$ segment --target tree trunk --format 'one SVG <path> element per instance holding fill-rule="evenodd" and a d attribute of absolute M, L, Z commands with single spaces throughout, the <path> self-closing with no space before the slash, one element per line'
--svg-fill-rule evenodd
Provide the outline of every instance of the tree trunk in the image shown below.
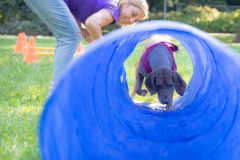
<path fill-rule="evenodd" d="M 233 42 L 235 42 L 240 43 L 240 24 L 239 22 L 238 28 L 236 34 L 236 36 Z"/>

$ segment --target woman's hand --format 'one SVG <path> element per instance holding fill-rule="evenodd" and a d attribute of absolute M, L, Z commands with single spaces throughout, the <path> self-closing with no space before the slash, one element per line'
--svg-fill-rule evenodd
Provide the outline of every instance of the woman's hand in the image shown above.
<path fill-rule="evenodd" d="M 84 40 L 88 42 L 89 43 L 91 43 L 93 40 L 91 36 L 87 30 L 85 27 L 84 29 L 81 25 L 80 29 Z"/>
<path fill-rule="evenodd" d="M 83 39 L 89 43 L 90 43 L 94 40 L 93 39 L 89 33 L 86 28 L 81 22 L 82 21 L 77 20 L 77 18 L 75 18 L 76 21 L 80 29 Z"/>

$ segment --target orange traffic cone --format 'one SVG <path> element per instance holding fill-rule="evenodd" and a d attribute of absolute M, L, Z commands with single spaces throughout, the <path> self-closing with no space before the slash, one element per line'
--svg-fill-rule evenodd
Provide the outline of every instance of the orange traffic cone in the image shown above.
<path fill-rule="evenodd" d="M 81 42 L 78 47 L 76 52 L 78 53 L 76 54 L 80 54 L 84 52 L 84 46 Z"/>
<path fill-rule="evenodd" d="M 24 56 L 23 61 L 29 63 L 38 63 L 39 61 L 39 59 L 36 54 L 35 42 L 35 38 L 32 36 L 31 35 L 29 42 Z"/>
<path fill-rule="evenodd" d="M 16 54 L 23 54 L 25 52 L 27 45 L 27 38 L 25 33 L 24 32 L 20 32 L 18 35 L 17 40 L 13 53 Z"/>

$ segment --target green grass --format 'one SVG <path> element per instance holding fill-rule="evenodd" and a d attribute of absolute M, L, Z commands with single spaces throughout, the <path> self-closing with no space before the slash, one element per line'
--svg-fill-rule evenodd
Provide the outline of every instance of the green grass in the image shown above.
<path fill-rule="evenodd" d="M 0 155 L 1 159 L 39 159 L 39 154 L 37 142 L 37 125 L 40 112 L 41 114 L 42 107 L 50 86 L 53 58 L 43 58 L 39 64 L 26 64 L 22 62 L 23 55 L 14 55 L 12 54 L 16 41 L 16 37 L 10 36 L 0 36 L 0 89 L 0 126 Z M 39 40 L 39 44 L 49 45 L 50 44 L 54 44 L 52 38 L 49 39 Z"/>
<path fill-rule="evenodd" d="M 23 55 L 16 55 L 12 54 L 16 41 L 16 36 L 0 36 L 0 156 L 2 160 L 35 160 L 40 159 L 37 136 L 38 124 L 39 117 L 41 113 L 43 105 L 50 88 L 53 65 L 53 57 L 42 57 L 39 64 L 27 64 L 22 62 Z M 191 61 L 185 50 L 181 46 L 180 53 L 176 55 L 178 66 L 178 71 L 188 83 L 192 74 L 192 68 Z M 130 91 L 131 91 L 134 83 L 134 65 L 139 58 L 140 54 L 142 51 L 143 45 L 136 46 L 134 53 L 129 58 L 125 64 Z M 225 42 L 240 52 L 240 44 L 232 44 L 231 42 L 234 36 L 233 34 L 214 34 L 214 36 Z M 53 47 L 55 43 L 52 37 L 38 37 L 36 42 L 37 46 Z M 136 98 L 146 101 L 153 102 L 157 102 L 156 97 L 148 97 L 144 98 L 140 97 Z"/>

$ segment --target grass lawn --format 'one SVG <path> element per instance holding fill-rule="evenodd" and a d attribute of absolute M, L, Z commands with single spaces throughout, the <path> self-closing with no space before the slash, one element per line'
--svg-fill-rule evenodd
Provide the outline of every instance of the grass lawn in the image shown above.
<path fill-rule="evenodd" d="M 0 159 L 5 160 L 35 160 L 40 159 L 37 138 L 38 121 L 42 110 L 42 106 L 47 96 L 50 87 L 53 65 L 53 57 L 42 57 L 39 64 L 26 64 L 22 62 L 23 55 L 13 55 L 12 52 L 16 42 L 16 36 L 0 36 L 0 111 Z M 188 83 L 192 74 L 192 67 L 190 58 L 184 49 L 180 47 L 180 53 L 176 55 L 178 66 L 178 71 Z M 139 58 L 142 47 L 141 45 L 136 48 L 134 53 L 130 57 L 125 64 L 130 91 L 134 83 L 134 65 L 137 59 Z M 232 44 L 231 42 L 234 36 L 233 34 L 214 34 L 212 35 L 228 44 L 240 52 L 240 44 Z M 52 37 L 38 37 L 36 42 L 37 46 L 53 47 L 55 43 Z M 145 101 L 157 102 L 156 97 L 145 97 L 147 98 L 137 97 L 138 98 Z"/>

